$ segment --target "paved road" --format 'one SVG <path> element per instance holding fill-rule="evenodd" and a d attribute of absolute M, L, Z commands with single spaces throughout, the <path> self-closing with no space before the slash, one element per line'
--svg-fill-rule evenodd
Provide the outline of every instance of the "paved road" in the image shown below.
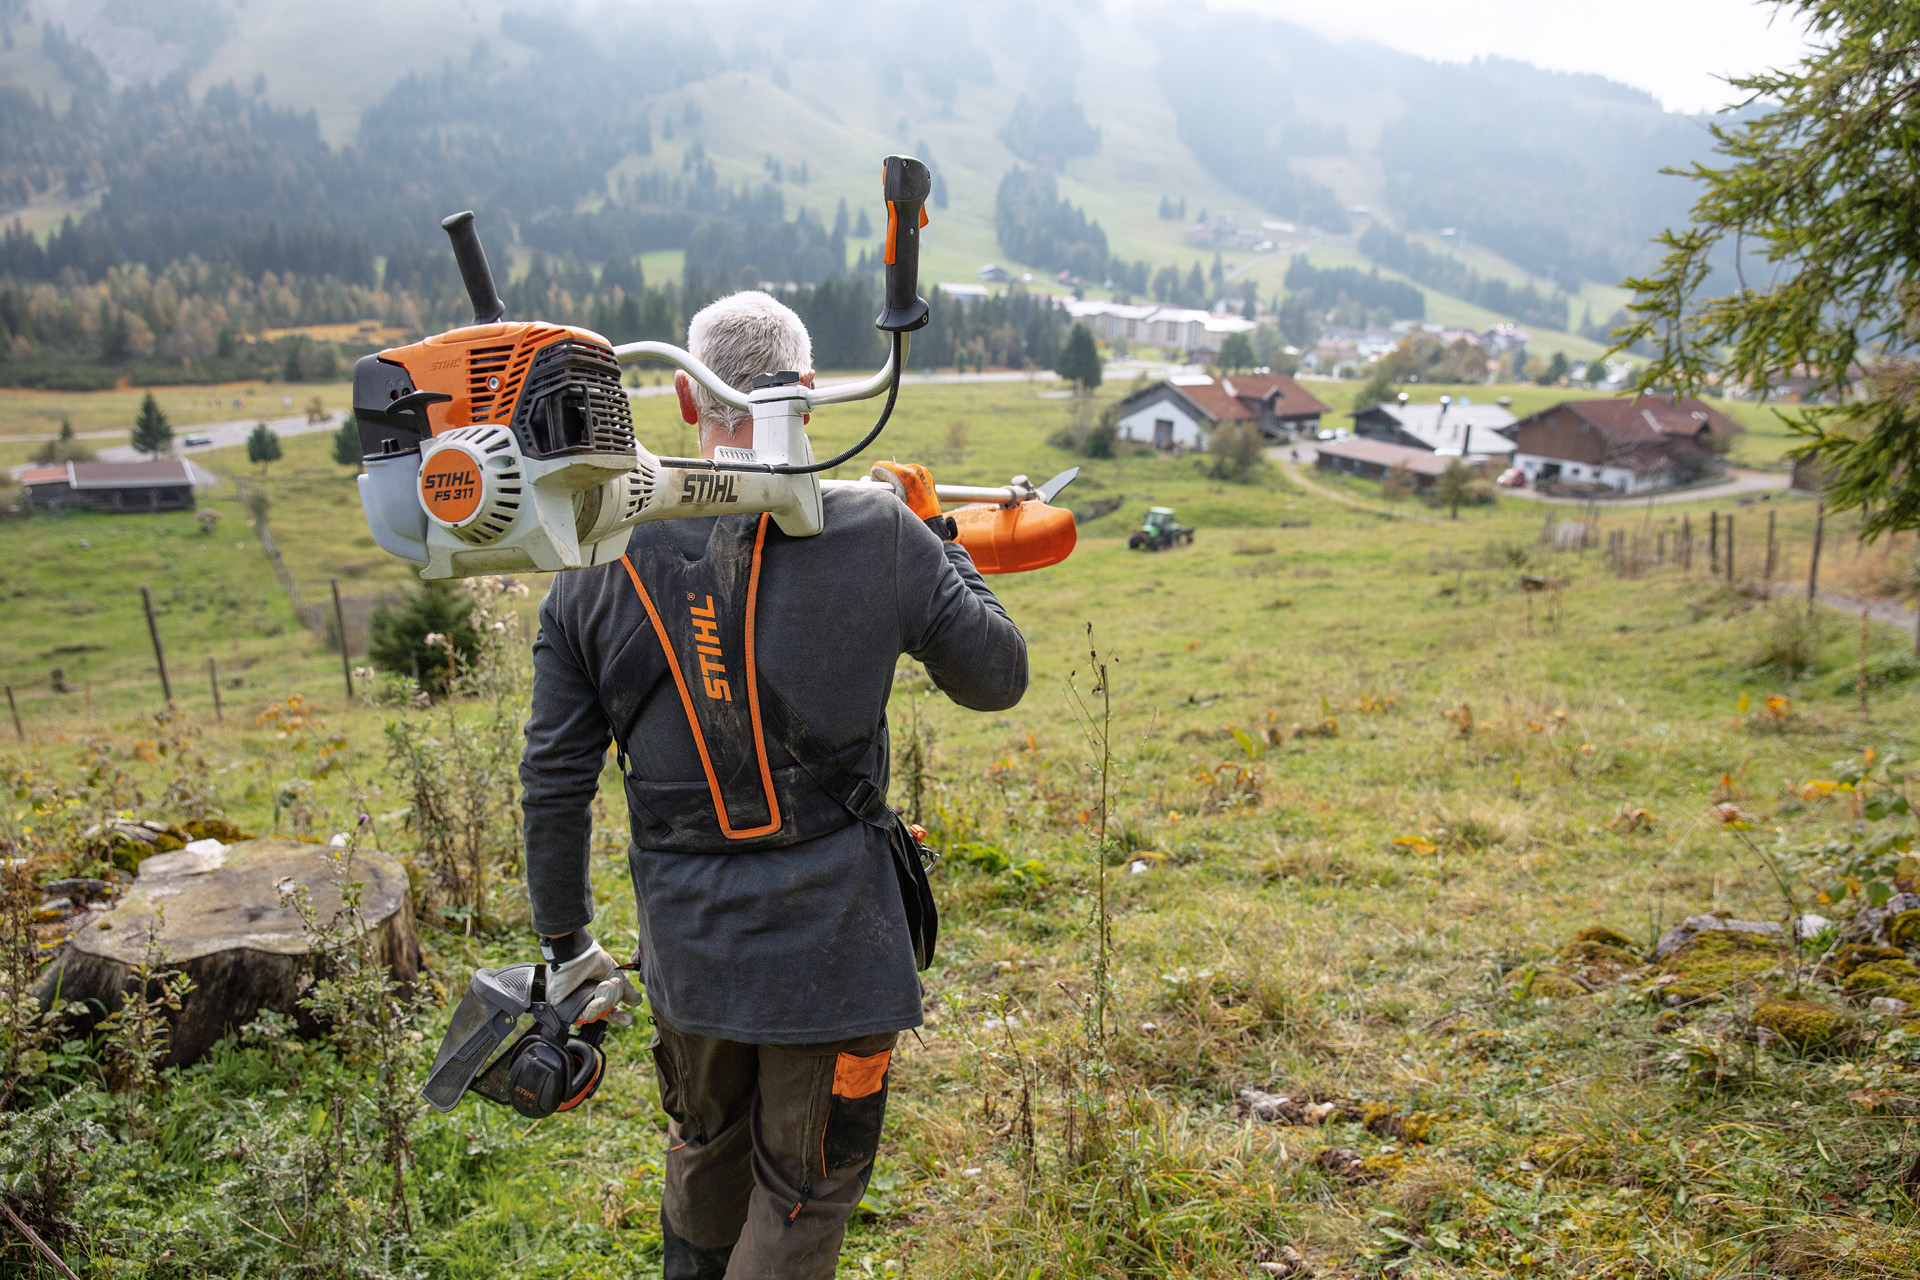
<path fill-rule="evenodd" d="M 1667 505 L 1692 502 L 1715 501 L 1755 494 L 1785 491 L 1791 478 L 1784 474 L 1735 470 L 1729 479 L 1716 484 L 1655 494 L 1650 497 L 1623 497 L 1597 500 L 1602 507 L 1643 507 L 1650 502 L 1654 505 Z M 1586 506 L 1591 500 L 1587 498 L 1545 495 L 1530 489 L 1502 489 L 1502 495 L 1555 505 Z"/>
<path fill-rule="evenodd" d="M 262 419 L 258 417 L 175 429 L 175 454 L 190 458 L 209 449 L 241 445 L 263 419 L 275 434 L 282 437 L 337 430 L 341 421 L 337 415 L 330 415 L 318 422 L 310 422 L 304 414 L 296 417 Z M 104 461 L 138 461 L 148 456 L 124 444 L 98 450 L 98 457 Z M 210 438 L 212 444 L 188 448 L 182 443 L 189 436 Z"/>

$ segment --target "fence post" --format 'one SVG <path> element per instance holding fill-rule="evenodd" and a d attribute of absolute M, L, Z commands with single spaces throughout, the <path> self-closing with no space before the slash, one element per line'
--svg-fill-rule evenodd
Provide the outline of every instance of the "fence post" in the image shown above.
<path fill-rule="evenodd" d="M 1768 512 L 1766 565 L 1765 570 L 1769 594 L 1771 582 L 1776 570 L 1776 525 L 1777 509 L 1770 508 Z"/>
<path fill-rule="evenodd" d="M 217 721 L 223 720 L 223 711 L 217 669 L 217 661 L 213 655 L 208 656 L 208 670 L 213 701 Z"/>
<path fill-rule="evenodd" d="M 20 741 L 25 742 L 24 730 L 13 691 L 10 685 L 6 685 L 5 690 L 16 733 Z"/>
<path fill-rule="evenodd" d="M 1824 497 L 1817 499 L 1815 526 L 1809 571 L 1807 593 L 1808 615 L 1812 616 L 1816 607 L 1818 572 L 1823 540 L 1824 510 Z"/>
<path fill-rule="evenodd" d="M 171 706 L 173 698 L 161 640 L 158 631 L 149 588 L 144 585 L 140 588 L 143 605 L 166 702 Z"/>
<path fill-rule="evenodd" d="M 1725 519 L 1725 570 L 1727 583 L 1731 586 L 1735 581 L 1735 561 L 1734 518 L 1731 512 Z"/>
<path fill-rule="evenodd" d="M 353 697 L 353 685 L 352 672 L 340 593 L 337 578 L 332 578 L 330 583 L 337 630 L 340 647 L 347 698 L 351 701 Z"/>
<path fill-rule="evenodd" d="M 1691 573 L 1692 538 L 1690 519 L 1690 515 L 1683 513 L 1681 528 L 1682 551 L 1681 556 L 1683 572 Z"/>

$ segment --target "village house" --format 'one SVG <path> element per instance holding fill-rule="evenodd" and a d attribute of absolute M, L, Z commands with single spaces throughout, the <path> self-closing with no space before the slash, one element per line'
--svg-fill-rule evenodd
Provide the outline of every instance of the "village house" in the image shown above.
<path fill-rule="evenodd" d="M 1416 491 L 1424 493 L 1432 489 L 1439 476 L 1456 460 L 1427 449 L 1390 443 L 1375 439 L 1355 437 L 1316 446 L 1316 469 L 1381 481 L 1396 468 L 1402 469 L 1412 480 Z"/>
<path fill-rule="evenodd" d="M 28 490 L 31 507 L 42 510 L 90 509 L 103 512 L 146 513 L 193 509 L 195 477 L 190 463 L 178 458 L 139 462 L 72 462 L 27 468 L 19 474 L 19 480 Z"/>
<path fill-rule="evenodd" d="M 1160 449 L 1205 449 L 1210 433 L 1224 421 L 1255 425 L 1267 439 L 1316 432 L 1327 407 L 1287 376 L 1271 374 L 1237 374 L 1218 378 L 1195 375 L 1174 377 L 1136 392 L 1119 403 L 1117 426 L 1120 439 L 1152 443 Z"/>
<path fill-rule="evenodd" d="M 1441 457 L 1461 457 L 1473 462 L 1496 461 L 1505 466 L 1516 449 L 1512 434 L 1518 420 L 1505 407 L 1444 398 L 1440 403 L 1424 404 L 1386 402 L 1352 414 L 1355 435 L 1371 440 L 1430 451 Z"/>
<path fill-rule="evenodd" d="M 1694 397 L 1675 402 L 1659 397 L 1567 401 L 1519 420 L 1514 430 L 1516 445 L 1513 462 L 1533 485 L 1607 486 L 1622 494 L 1637 494 L 1688 483 L 1720 468 L 1719 458 L 1743 429 L 1721 411 Z"/>

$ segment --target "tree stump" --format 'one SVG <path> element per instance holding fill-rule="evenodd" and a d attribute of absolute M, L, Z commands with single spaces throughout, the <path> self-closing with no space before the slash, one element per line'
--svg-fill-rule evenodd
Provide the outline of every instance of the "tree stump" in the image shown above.
<path fill-rule="evenodd" d="M 143 860 L 133 883 L 113 907 L 86 920 L 38 982 L 36 994 L 44 1007 L 54 1000 L 91 1002 L 77 1029 L 82 1034 L 119 1007 L 155 928 L 167 969 L 184 972 L 195 984 L 171 1022 L 170 1048 L 163 1066 L 185 1066 L 202 1058 L 222 1036 L 248 1024 L 265 1008 L 294 1018 L 304 1036 L 318 1034 L 321 1026 L 298 1002 L 313 975 L 312 949 L 299 912 L 281 893 L 281 884 L 304 886 L 323 926 L 342 912 L 334 849 L 281 839 L 246 839 L 226 846 L 210 839 Z M 377 956 L 397 980 L 411 984 L 422 965 L 405 870 L 387 854 L 359 849 L 344 879 L 360 882 L 360 914 L 369 929 Z"/>

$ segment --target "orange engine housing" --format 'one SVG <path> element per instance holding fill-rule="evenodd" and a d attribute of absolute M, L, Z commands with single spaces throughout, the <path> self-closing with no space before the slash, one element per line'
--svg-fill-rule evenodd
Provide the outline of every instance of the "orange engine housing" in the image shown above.
<path fill-rule="evenodd" d="M 360 359 L 354 373 L 354 408 L 365 458 L 417 451 L 421 439 L 480 422 L 509 426 L 525 456 L 540 459 L 592 453 L 633 451 L 631 414 L 611 345 L 600 335 L 587 329 L 536 322 L 506 322 L 462 327 Z"/>
<path fill-rule="evenodd" d="M 1076 546 L 1077 536 L 1073 512 L 1033 498 L 1007 507 L 984 504 L 959 507 L 949 513 L 956 522 L 959 543 L 965 546 L 982 575 L 1022 572 L 1047 567 L 1065 560 Z"/>

